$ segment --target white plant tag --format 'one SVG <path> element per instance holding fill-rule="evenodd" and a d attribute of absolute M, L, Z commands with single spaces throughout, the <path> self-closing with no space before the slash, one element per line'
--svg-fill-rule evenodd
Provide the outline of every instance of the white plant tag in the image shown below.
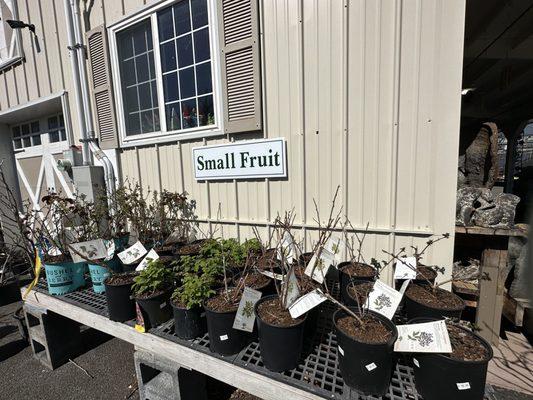
<path fill-rule="evenodd" d="M 402 287 L 401 285 L 399 292 L 403 295 L 402 296 L 404 295 L 407 288 L 410 282 L 410 280 L 406 280 L 402 283 Z"/>
<path fill-rule="evenodd" d="M 326 300 L 326 298 L 323 294 L 318 288 L 312 291 L 299 298 L 288 308 L 292 318 L 297 318 Z"/>
<path fill-rule="evenodd" d="M 365 367 L 368 371 L 372 371 L 377 368 L 377 365 L 375 363 L 371 363 L 365 366 Z"/>
<path fill-rule="evenodd" d="M 163 309 L 167 304 L 168 303 L 164 302 L 160 305 L 160 309 Z"/>
<path fill-rule="evenodd" d="M 298 287 L 298 282 L 293 268 L 292 267 L 286 275 L 286 282 L 282 282 L 282 293 L 286 293 L 286 304 L 290 307 L 299 296 L 300 298 L 300 293 Z M 287 283 L 288 285 L 287 289 L 284 288 Z"/>
<path fill-rule="evenodd" d="M 281 274 L 274 273 L 270 271 L 262 270 L 260 270 L 260 273 L 273 279 L 280 280 L 280 282 L 283 278 L 283 275 Z"/>
<path fill-rule="evenodd" d="M 408 280 L 416 278 L 416 257 L 404 257 L 395 263 L 394 279 L 408 279 Z"/>
<path fill-rule="evenodd" d="M 114 256 L 116 249 L 114 240 L 104 240 L 104 242 L 107 252 L 107 254 L 104 260 L 104 261 L 108 261 L 112 259 Z"/>
<path fill-rule="evenodd" d="M 248 332 L 252 332 L 253 330 L 255 319 L 255 313 L 254 309 L 255 305 L 262 295 L 262 293 L 249 287 L 245 287 L 240 301 L 233 325 L 233 329 L 241 330 Z"/>
<path fill-rule="evenodd" d="M 229 338 L 228 335 L 221 335 L 220 338 L 221 341 L 229 340 L 227 339 Z"/>
<path fill-rule="evenodd" d="M 141 271 L 145 269 L 150 261 L 156 260 L 160 258 L 154 249 L 151 249 L 144 258 L 135 269 L 137 271 Z"/>
<path fill-rule="evenodd" d="M 392 320 L 397 308 L 399 305 L 403 296 L 400 292 L 378 280 L 375 283 L 371 291 L 368 296 L 367 308 L 383 315 L 389 319 Z"/>
<path fill-rule="evenodd" d="M 413 358 L 413 362 L 416 367 L 420 368 L 420 366 L 419 361 L 415 358 Z"/>
<path fill-rule="evenodd" d="M 296 256 L 296 247 L 293 240 L 292 236 L 287 232 L 285 232 L 283 239 L 280 245 L 277 250 L 277 256 L 278 260 L 282 260 L 284 254 L 286 263 L 292 264 L 292 263 Z"/>
<path fill-rule="evenodd" d="M 439 353 L 451 353 L 452 349 L 445 321 L 439 321 L 407 325 L 397 325 L 398 337 L 394 347 L 394 351 L 399 352 Z"/>
<path fill-rule="evenodd" d="M 107 255 L 107 249 L 103 240 L 104 239 L 98 239 L 94 240 L 69 244 L 72 260 L 76 263 L 80 262 L 84 262 L 88 260 L 96 260 L 105 258 Z"/>
<path fill-rule="evenodd" d="M 147 253 L 146 249 L 140 241 L 138 241 L 131 246 L 120 253 L 117 254 L 122 263 L 127 265 L 135 263 L 137 261 Z"/>
<path fill-rule="evenodd" d="M 467 390 L 471 389 L 470 383 L 468 382 L 463 382 L 461 383 L 456 383 L 458 390 Z"/>
<path fill-rule="evenodd" d="M 61 250 L 57 247 L 55 246 L 53 246 L 49 248 L 46 253 L 50 256 L 60 256 L 62 254 Z"/>
<path fill-rule="evenodd" d="M 341 235 L 337 234 L 333 234 L 329 239 L 324 248 L 334 255 L 334 261 L 333 265 L 335 266 L 339 263 L 343 261 L 346 244 L 344 239 Z"/>
<path fill-rule="evenodd" d="M 344 351 L 341 346 L 338 346 L 338 350 L 341 355 L 344 356 Z"/>
<path fill-rule="evenodd" d="M 322 249 L 320 253 L 320 257 L 317 257 L 316 252 L 313 256 L 309 262 L 305 270 L 305 274 L 310 277 L 314 280 L 321 284 L 323 283 L 330 266 L 335 263 L 335 258 L 333 253 L 326 249 Z"/>

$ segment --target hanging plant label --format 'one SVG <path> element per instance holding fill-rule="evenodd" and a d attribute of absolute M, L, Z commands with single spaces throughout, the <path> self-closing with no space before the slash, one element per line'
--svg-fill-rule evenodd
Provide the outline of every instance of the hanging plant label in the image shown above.
<path fill-rule="evenodd" d="M 146 249 L 140 241 L 137 242 L 125 250 L 117 254 L 122 263 L 127 265 L 135 263 L 137 261 L 147 253 Z"/>
<path fill-rule="evenodd" d="M 282 293 L 286 293 L 286 303 L 289 308 L 300 295 L 298 287 L 298 282 L 295 274 L 294 267 L 289 270 L 289 271 L 285 278 L 286 278 L 282 285 Z M 285 290 L 285 285 L 288 285 L 286 291 Z"/>
<path fill-rule="evenodd" d="M 404 257 L 400 259 L 402 261 L 397 261 L 395 265 L 394 278 L 395 280 L 400 279 L 405 279 L 410 280 L 416 278 L 416 267 L 417 263 L 416 261 L 416 257 Z"/>
<path fill-rule="evenodd" d="M 293 240 L 292 236 L 287 232 L 285 232 L 283 239 L 279 246 L 277 250 L 277 256 L 278 260 L 283 260 L 284 258 L 287 263 L 292 264 L 292 263 L 296 257 L 296 247 Z"/>
<path fill-rule="evenodd" d="M 253 330 L 255 319 L 255 305 L 262 295 L 262 293 L 249 287 L 245 287 L 240 301 L 234 321 L 233 325 L 233 329 L 241 330 L 248 332 L 252 332 Z"/>
<path fill-rule="evenodd" d="M 106 248 L 107 254 L 104 260 L 105 261 L 110 261 L 114 256 L 116 249 L 114 240 L 104 240 L 104 243 Z"/>
<path fill-rule="evenodd" d="M 283 275 L 281 274 L 274 273 L 270 271 L 262 270 L 260 270 L 260 273 L 273 279 L 280 280 L 280 282 L 283 278 Z"/>
<path fill-rule="evenodd" d="M 315 253 L 309 262 L 305 270 L 305 274 L 310 277 L 314 280 L 321 284 L 323 283 L 326 275 L 331 265 L 335 264 L 335 258 L 333 253 L 328 250 L 324 248 L 320 253 L 320 257 Z"/>
<path fill-rule="evenodd" d="M 72 259 L 75 263 L 101 259 L 105 258 L 107 255 L 107 249 L 103 240 L 104 239 L 98 239 L 94 240 L 69 244 L 70 252 Z"/>
<path fill-rule="evenodd" d="M 399 352 L 437 353 L 451 353 L 452 349 L 445 320 L 439 321 L 407 325 L 397 325 L 398 337 L 394 347 L 394 351 Z"/>
<path fill-rule="evenodd" d="M 148 253 L 135 269 L 137 271 L 141 271 L 145 269 L 150 261 L 156 260 L 159 259 L 159 256 L 154 249 L 151 249 Z"/>
<path fill-rule="evenodd" d="M 312 291 L 299 298 L 289 307 L 289 311 L 292 318 L 297 318 L 326 300 L 326 298 L 323 294 L 318 288 Z"/>
<path fill-rule="evenodd" d="M 403 296 L 401 292 L 397 291 L 393 288 L 378 280 L 375 283 L 371 291 L 368 296 L 367 307 L 368 309 L 383 315 L 389 319 L 392 320 L 397 308 L 399 305 Z"/>
<path fill-rule="evenodd" d="M 333 265 L 335 266 L 343 261 L 345 249 L 346 249 L 346 244 L 344 239 L 341 235 L 337 234 L 333 234 L 329 239 L 324 248 L 334 255 L 334 261 Z"/>

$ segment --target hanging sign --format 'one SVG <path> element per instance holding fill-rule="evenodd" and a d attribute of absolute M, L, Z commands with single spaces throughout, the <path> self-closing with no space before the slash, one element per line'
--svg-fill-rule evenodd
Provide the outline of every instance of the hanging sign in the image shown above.
<path fill-rule="evenodd" d="M 73 243 L 68 246 L 72 249 L 71 253 L 70 251 L 72 259 L 75 263 L 84 262 L 88 260 L 96 260 L 105 258 L 107 255 L 107 249 L 105 245 L 104 240 L 100 239 L 95 239 L 97 240 L 85 241 L 86 242 Z"/>
<path fill-rule="evenodd" d="M 240 301 L 236 315 L 234 320 L 233 329 L 242 330 L 242 331 L 251 332 L 253 331 L 255 319 L 255 305 L 262 295 L 262 293 L 249 287 L 245 287 Z"/>
<path fill-rule="evenodd" d="M 394 279 L 409 279 L 407 280 L 415 279 L 417 274 L 416 267 L 417 263 L 416 261 L 416 257 L 403 257 L 395 264 Z"/>
<path fill-rule="evenodd" d="M 127 265 L 135 263 L 137 261 L 147 253 L 146 249 L 140 241 L 137 242 L 125 250 L 117 254 L 122 263 Z"/>
<path fill-rule="evenodd" d="M 284 138 L 243 141 L 235 143 L 198 147 L 191 149 L 196 180 L 250 179 L 255 178 L 265 178 L 269 177 L 278 178 L 287 177 L 286 154 L 286 145 Z"/>
<path fill-rule="evenodd" d="M 135 269 L 137 271 L 141 271 L 145 269 L 148 265 L 149 262 L 152 261 L 159 259 L 159 256 L 154 249 L 151 249 L 144 258 Z"/>
<path fill-rule="evenodd" d="M 432 353 L 452 353 L 452 348 L 445 320 L 432 322 L 406 325 L 397 325 L 398 333 L 398 338 L 395 343 L 394 348 L 394 352 L 409 352 Z"/>

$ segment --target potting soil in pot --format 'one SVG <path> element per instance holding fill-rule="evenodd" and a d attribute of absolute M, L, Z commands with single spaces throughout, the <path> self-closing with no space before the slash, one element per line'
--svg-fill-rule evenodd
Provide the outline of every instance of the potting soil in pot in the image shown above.
<path fill-rule="evenodd" d="M 484 339 L 464 328 L 447 322 L 448 331 L 453 352 L 449 354 L 417 354 L 413 356 L 414 372 L 417 391 L 427 400 L 482 400 L 484 396 L 488 363 L 493 355 L 491 347 Z"/>
<path fill-rule="evenodd" d="M 357 307 L 363 307 L 367 301 L 368 295 L 372 290 L 375 282 L 366 282 L 355 282 L 347 287 L 347 297 L 345 302 L 348 306 Z"/>
<path fill-rule="evenodd" d="M 268 276 L 264 275 L 257 271 L 253 271 L 247 274 L 244 279 L 245 279 L 244 285 L 253 289 L 261 291 L 265 288 L 271 284 L 271 280 Z M 239 284 L 243 278 L 242 276 L 234 277 L 234 285 L 239 287 Z"/>
<path fill-rule="evenodd" d="M 350 283 L 360 281 L 369 281 L 374 280 L 376 274 L 376 270 L 371 266 L 363 263 L 355 262 L 346 262 L 340 264 L 338 268 L 339 272 L 340 284 L 341 298 L 347 305 L 349 302 L 347 291 Z"/>
<path fill-rule="evenodd" d="M 440 318 L 445 317 L 460 318 L 462 310 L 466 307 L 463 300 L 452 292 L 440 288 L 432 289 L 429 285 L 410 284 L 405 292 L 406 302 L 406 311 L 408 319 L 423 317 Z"/>

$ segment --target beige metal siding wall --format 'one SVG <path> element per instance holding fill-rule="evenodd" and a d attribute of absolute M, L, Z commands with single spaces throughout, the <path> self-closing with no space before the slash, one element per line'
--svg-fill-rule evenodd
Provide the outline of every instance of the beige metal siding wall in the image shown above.
<path fill-rule="evenodd" d="M 289 179 L 285 181 L 218 182 L 196 183 L 193 177 L 191 149 L 203 143 L 197 141 L 124 150 L 122 154 L 123 175 L 140 180 L 145 187 L 185 190 L 197 201 L 200 219 L 215 220 L 220 202 L 225 235 L 249 236 L 252 224 L 266 225 L 277 213 L 294 207 L 308 242 L 314 223 L 313 197 L 318 201 L 321 215 L 325 216 L 337 184 L 341 186 L 341 203 L 356 227 L 363 228 L 368 221 L 373 234 L 368 237 L 365 247 L 366 257 L 381 256 L 381 249 L 389 249 L 425 242 L 431 233 L 453 232 L 459 124 L 464 16 L 465 0 L 301 0 L 262 1 L 264 120 L 266 137 L 286 137 L 288 144 Z M 453 239 L 440 243 L 428 254 L 428 260 L 451 267 Z M 203 141 L 208 144 L 224 142 L 226 138 Z"/>

